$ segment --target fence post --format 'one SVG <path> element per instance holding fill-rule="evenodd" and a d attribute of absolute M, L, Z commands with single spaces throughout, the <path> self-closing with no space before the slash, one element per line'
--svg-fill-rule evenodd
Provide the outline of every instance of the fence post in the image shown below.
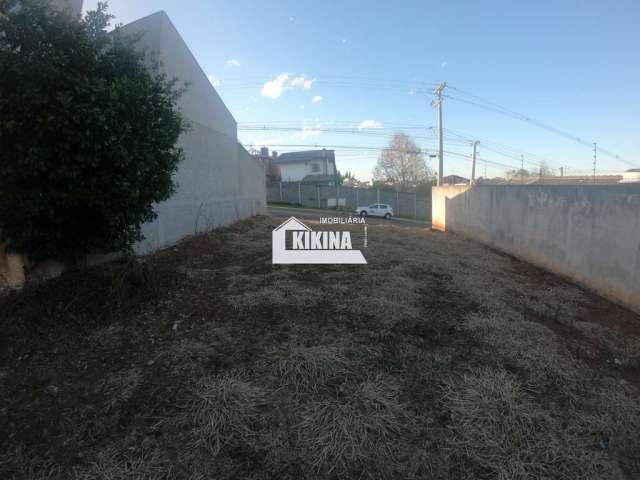
<path fill-rule="evenodd" d="M 396 191 L 396 215 L 400 216 L 399 199 L 399 193 L 400 192 Z"/>
<path fill-rule="evenodd" d="M 318 208 L 321 208 L 320 190 L 320 186 L 318 185 L 316 186 L 317 190 L 317 196 Z"/>
<path fill-rule="evenodd" d="M 299 181 L 298 186 L 298 190 L 299 204 L 302 205 L 301 190 L 301 184 Z"/>
<path fill-rule="evenodd" d="M 282 181 L 280 181 L 279 184 L 280 201 L 281 203 L 283 200 L 283 194 L 282 185 Z"/>
<path fill-rule="evenodd" d="M 380 201 L 380 191 L 379 189 L 375 190 L 377 191 L 377 203 L 381 202 Z"/>
<path fill-rule="evenodd" d="M 414 218 L 417 218 L 417 194 L 418 193 L 414 192 Z"/>

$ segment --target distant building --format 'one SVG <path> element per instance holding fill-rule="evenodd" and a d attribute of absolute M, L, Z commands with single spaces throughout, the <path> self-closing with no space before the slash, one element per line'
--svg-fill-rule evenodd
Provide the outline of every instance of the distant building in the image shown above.
<path fill-rule="evenodd" d="M 464 177 L 459 176 L 455 175 L 447 175 L 449 176 L 444 176 L 442 180 L 443 184 L 448 185 L 468 185 L 470 182 L 470 180 Z"/>
<path fill-rule="evenodd" d="M 281 181 L 286 182 L 304 182 L 330 186 L 335 185 L 338 179 L 338 172 L 335 163 L 335 151 L 323 149 L 321 150 L 314 150 L 284 153 L 270 160 L 279 170 Z"/>

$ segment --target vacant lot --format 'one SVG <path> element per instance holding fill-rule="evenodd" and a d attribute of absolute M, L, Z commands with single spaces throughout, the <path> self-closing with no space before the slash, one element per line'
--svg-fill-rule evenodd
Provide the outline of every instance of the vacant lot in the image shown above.
<path fill-rule="evenodd" d="M 148 258 L 71 274 L 0 298 L 0 479 L 263 479 L 339 478 L 640 479 L 640 318 L 558 278 L 459 237 L 417 229 L 380 225 L 369 227 L 369 266 L 271 266 L 271 229 L 280 221 L 265 216 L 187 242 Z"/>

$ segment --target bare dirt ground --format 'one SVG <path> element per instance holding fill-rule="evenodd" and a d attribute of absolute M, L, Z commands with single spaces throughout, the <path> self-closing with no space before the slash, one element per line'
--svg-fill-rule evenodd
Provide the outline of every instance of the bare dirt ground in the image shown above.
<path fill-rule="evenodd" d="M 123 261 L 58 278 L 0 298 L 0 479 L 298 479 L 302 478 L 495 479 L 640 479 L 640 317 L 543 271 L 459 237 L 389 223 L 370 226 L 367 266 L 272 266 L 270 230 L 281 220 L 261 217 L 183 243 L 140 261 Z"/>

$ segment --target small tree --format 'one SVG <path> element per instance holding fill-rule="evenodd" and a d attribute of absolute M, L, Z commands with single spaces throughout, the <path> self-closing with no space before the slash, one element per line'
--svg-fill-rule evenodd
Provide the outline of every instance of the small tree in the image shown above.
<path fill-rule="evenodd" d="M 367 186 L 367 182 L 360 181 L 356 177 L 352 172 L 348 171 L 341 177 L 341 183 L 343 186 L 354 187 L 363 187 Z"/>
<path fill-rule="evenodd" d="M 408 135 L 402 133 L 398 133 L 392 137 L 387 148 L 383 150 L 379 157 L 377 164 L 374 170 L 373 180 L 401 190 L 409 190 L 414 189 L 420 184 L 428 183 L 433 174 L 427 165 L 422 151 Z"/>
<path fill-rule="evenodd" d="M 155 218 L 153 203 L 168 199 L 175 189 L 172 177 L 184 155 L 175 143 L 186 126 L 177 109 L 177 101 L 182 91 L 161 72 L 157 64 L 145 61 L 145 55 L 135 49 L 133 39 L 124 38 L 117 30 L 109 35 L 106 30 L 112 17 L 106 13 L 107 3 L 99 3 L 96 11 L 88 13 L 81 19 L 49 9 L 42 0 L 0 0 L 0 50 L 0 230 L 0 239 L 13 250 L 37 259 L 54 257 L 76 259 L 89 252 L 125 251 L 142 238 L 140 225 Z"/>

